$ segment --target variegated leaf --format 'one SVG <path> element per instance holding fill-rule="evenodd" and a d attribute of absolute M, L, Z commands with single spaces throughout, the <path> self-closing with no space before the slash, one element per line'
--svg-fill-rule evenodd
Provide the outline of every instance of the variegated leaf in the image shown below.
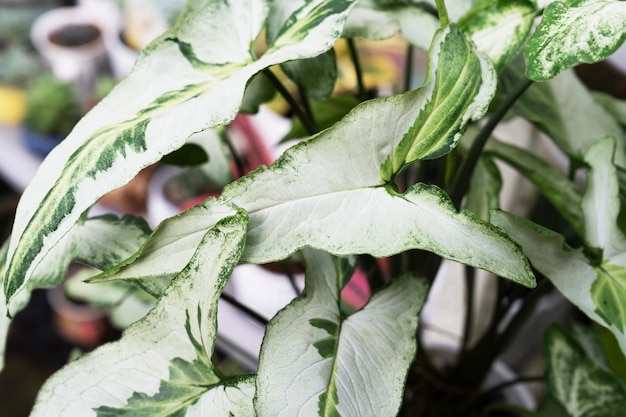
<path fill-rule="evenodd" d="M 380 40 L 388 38 L 400 32 L 409 43 L 423 50 L 428 50 L 435 33 L 440 26 L 438 19 L 418 4 L 407 4 L 403 3 L 385 4 L 375 0 L 360 0 L 352 10 L 344 27 L 343 36 L 348 37 L 360 36 L 375 40 Z"/>
<path fill-rule="evenodd" d="M 466 197 L 465 208 L 475 214 L 482 220 L 488 221 L 490 211 L 500 207 L 500 193 L 502 185 L 502 179 L 499 171 L 493 160 L 487 156 L 482 156 L 479 160 L 470 181 L 470 186 Z"/>
<path fill-rule="evenodd" d="M 401 403 L 407 371 L 415 353 L 415 337 L 419 313 L 427 293 L 425 280 L 415 277 L 405 276 L 395 280 L 387 287 L 375 294 L 365 308 L 345 318 L 340 309 L 340 291 L 345 280 L 337 271 L 331 256 L 321 252 L 309 250 L 305 252 L 307 273 L 305 293 L 276 315 L 268 326 L 262 347 L 257 378 L 257 394 L 255 405 L 258 416 L 284 417 L 341 415 L 354 417 L 380 415 L 391 416 L 396 414 Z"/>
<path fill-rule="evenodd" d="M 502 160 L 513 167 L 536 186 L 544 196 L 570 224 L 579 235 L 584 235 L 584 228 L 583 213 L 581 209 L 582 196 L 574 183 L 555 167 L 532 153 L 521 148 L 498 141 L 491 140 L 486 148 L 488 153 Z"/>
<path fill-rule="evenodd" d="M 223 379 L 216 371 L 211 361 L 217 330 L 217 306 L 220 295 L 243 250 L 247 218 L 241 210 L 234 216 L 225 218 L 206 233 L 188 265 L 173 281 L 155 307 L 146 317 L 128 328 L 118 342 L 105 345 L 71 363 L 48 380 L 40 392 L 32 416 L 150 416 L 253 415 L 254 380 L 251 376 Z"/>
<path fill-rule="evenodd" d="M 28 290 L 24 292 L 10 304 L 8 310 L 12 316 L 24 307 L 29 298 L 30 290 L 37 288 L 51 288 L 61 284 L 66 277 L 69 266 L 72 262 L 79 262 L 100 270 L 106 270 L 118 264 L 136 252 L 150 234 L 151 230 L 145 221 L 141 218 L 129 215 L 119 218 L 113 215 L 105 215 L 82 220 L 50 251 L 50 255 L 43 260 L 33 272 L 30 280 L 27 285 Z"/>
<path fill-rule="evenodd" d="M 475 91 L 476 99 L 463 98 L 464 109 L 457 108 L 451 113 L 448 108 L 459 96 L 450 97 L 449 103 L 442 95 L 455 93 L 448 89 L 448 69 L 457 75 L 457 56 L 449 57 L 467 44 L 461 33 L 453 26 L 439 32 L 434 45 L 432 67 L 436 66 L 436 57 L 446 63 L 435 71 L 429 84 L 416 92 L 362 103 L 339 123 L 309 140 L 296 145 L 269 167 L 263 167 L 225 188 L 220 200 L 243 208 L 251 215 L 244 261 L 263 263 L 284 258 L 302 247 L 310 246 L 338 254 L 369 253 L 376 256 L 387 256 L 412 248 L 429 250 L 447 258 L 485 269 L 528 286 L 534 285 L 534 278 L 518 247 L 499 231 L 466 211 L 457 212 L 444 192 L 437 187 L 418 184 L 403 194 L 396 193 L 388 182 L 397 172 L 392 170 L 389 155 L 394 155 L 396 170 L 415 158 L 431 157 L 445 152 L 453 146 L 469 118 L 484 111 L 485 92 Z M 213 223 L 215 218 L 202 219 L 203 213 L 211 213 L 211 207 L 216 203 L 211 200 L 206 204 L 168 221 L 152 237 L 137 260 L 111 277 L 128 279 L 175 273 L 187 262 L 203 231 Z M 450 116 L 444 124 L 435 122 L 445 111 Z M 481 78 L 481 74 L 472 70 L 463 75 Z M 455 81 L 467 87 L 477 80 Z M 154 260 L 159 260 L 159 269 L 154 268 Z"/>
<path fill-rule="evenodd" d="M 581 253 L 564 249 L 564 239 L 560 236 L 532 226 L 529 222 L 501 212 L 493 212 L 492 222 L 501 227 L 521 245 L 534 267 L 550 279 L 559 291 L 593 320 L 609 329 L 616 337 L 623 352 L 626 352 L 626 309 L 623 302 L 626 297 L 626 239 L 617 226 L 617 214 L 619 207 L 618 189 L 615 168 L 612 163 L 615 142 L 611 137 L 594 144 L 586 156 L 586 161 L 592 166 L 588 178 L 588 187 L 582 202 L 588 246 L 600 248 L 602 258 L 589 260 Z"/>
<path fill-rule="evenodd" d="M 474 7 L 458 22 L 464 33 L 468 34 L 475 43 L 478 49 L 489 56 L 498 72 L 516 55 L 524 44 L 527 38 L 537 12 L 534 0 L 499 0 L 495 1 L 480 2 Z"/>
<path fill-rule="evenodd" d="M 531 79 L 539 81 L 550 79 L 566 69 L 582 63 L 593 63 L 606 59 L 626 40 L 626 2 L 617 0 L 577 0 L 568 5 L 560 1 L 553 2 L 545 9 L 541 23 L 528 41 L 526 50 L 527 76 Z"/>
<path fill-rule="evenodd" d="M 176 276 L 190 260 L 206 231 L 222 219 L 235 214 L 237 210 L 234 205 L 214 198 L 210 198 L 201 204 L 197 205 L 178 215 L 167 219 L 158 226 L 151 238 L 146 241 L 133 256 L 119 263 L 103 273 L 103 277 L 97 277 L 91 282 L 105 281 L 113 279 L 137 279 L 140 287 L 153 296 L 159 297 L 167 287 L 172 278 Z"/>
<path fill-rule="evenodd" d="M 571 157 L 581 160 L 584 154 L 593 143 L 606 136 L 620 137 L 622 133 L 620 126 L 608 111 L 595 101 L 590 92 L 577 77 L 573 70 L 568 70 L 548 82 L 540 83 L 534 83 L 516 103 L 514 107 L 515 112 L 528 120 L 552 138 L 559 147 Z M 520 70 L 511 66 L 500 80 L 507 90 L 511 90 L 523 77 Z M 626 155 L 623 151 L 624 145 L 619 143 L 618 162 L 626 160 Z"/>
<path fill-rule="evenodd" d="M 547 375 L 550 394 L 565 408 L 571 417 L 592 417 L 621 416 L 626 408 L 626 386 L 612 373 L 596 364 L 586 355 L 584 350 L 578 342 L 558 325 L 554 325 L 548 329 L 544 342 L 544 354 L 547 365 Z"/>
<path fill-rule="evenodd" d="M 83 212 L 105 193 L 126 183 L 140 170 L 183 145 L 192 133 L 214 126 L 228 123 L 236 115 L 247 81 L 257 72 L 272 65 L 291 60 L 315 56 L 331 48 L 341 31 L 353 0 L 316 0 L 307 2 L 290 14 L 265 53 L 259 59 L 253 55 L 252 44 L 263 28 L 268 11 L 267 0 L 246 0 L 231 2 L 212 0 L 190 0 L 175 26 L 156 40 L 142 52 L 132 73 L 104 100 L 83 118 L 66 140 L 48 157 L 24 194 L 19 207 L 8 256 L 9 262 L 4 293 L 10 300 L 18 290 L 23 289 L 35 269 L 75 223 Z"/>
<path fill-rule="evenodd" d="M 392 114 L 396 114 L 399 120 L 382 121 L 376 126 L 377 130 L 365 135 L 380 134 L 385 140 L 385 147 L 391 146 L 390 152 L 384 148 L 377 153 L 390 153 L 380 168 L 380 174 L 385 181 L 391 180 L 404 166 L 418 160 L 439 158 L 454 149 L 468 122 L 478 119 L 484 115 L 494 94 L 496 86 L 495 72 L 488 58 L 476 51 L 471 43 L 462 35 L 457 26 L 452 25 L 438 31 L 433 39 L 429 55 L 429 64 L 425 82 L 421 88 L 401 95 L 382 99 L 378 104 L 367 107 L 363 106 L 361 111 L 378 110 Z M 346 117 L 346 126 L 356 118 L 358 114 Z M 377 113 L 381 119 L 387 115 Z M 394 128 L 385 132 L 382 128 Z M 396 126 L 388 126 L 388 122 Z"/>

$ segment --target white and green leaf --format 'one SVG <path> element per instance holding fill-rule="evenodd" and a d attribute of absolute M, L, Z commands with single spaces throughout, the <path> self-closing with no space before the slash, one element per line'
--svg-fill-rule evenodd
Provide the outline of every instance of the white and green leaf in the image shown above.
<path fill-rule="evenodd" d="M 170 281 L 184 268 L 195 252 L 205 233 L 222 219 L 234 215 L 238 211 L 234 205 L 214 198 L 209 198 L 202 203 L 162 222 L 155 230 L 152 236 L 144 242 L 138 250 L 122 262 L 118 263 L 90 281 L 95 282 L 117 279 L 136 279 L 136 284 L 150 294 L 158 298 L 168 286 Z"/>
<path fill-rule="evenodd" d="M 568 70 L 547 82 L 541 83 L 534 83 L 514 105 L 514 111 L 532 123 L 538 128 L 550 136 L 561 149 L 571 157 L 581 160 L 590 146 L 598 140 L 606 136 L 621 137 L 622 133 L 620 126 L 612 115 L 597 102 L 589 91 L 577 77 L 573 70 Z M 521 72 L 518 68 L 511 66 L 500 79 L 506 90 L 512 90 L 517 83 L 524 78 Z M 619 143 L 618 161 L 626 161 L 623 144 Z"/>
<path fill-rule="evenodd" d="M 497 1 L 485 1 L 479 2 L 458 22 L 463 32 L 471 37 L 478 49 L 489 56 L 498 72 L 516 55 L 525 43 L 537 12 L 534 0 L 499 0 Z"/>
<path fill-rule="evenodd" d="M 346 280 L 337 270 L 332 257 L 322 252 L 309 250 L 304 253 L 307 264 L 307 272 L 305 293 L 276 315 L 268 326 L 261 350 L 257 383 L 256 411 L 258 416 L 327 416 L 331 415 L 352 416 L 380 415 L 391 416 L 397 413 L 403 396 L 405 379 L 416 350 L 415 337 L 419 314 L 427 293 L 427 284 L 422 278 L 407 276 L 399 278 L 377 293 L 363 309 L 347 317 L 343 316 L 340 307 L 340 292 Z"/>
<path fill-rule="evenodd" d="M 308 2 L 290 14 L 265 53 L 259 59 L 253 55 L 252 44 L 261 32 L 268 13 L 268 2 L 263 0 L 248 0 L 233 2 L 190 0 L 173 28 L 158 38 L 142 52 L 131 74 L 80 122 L 68 137 L 44 162 L 41 169 L 23 195 L 18 211 L 9 252 L 9 263 L 5 285 L 5 295 L 10 299 L 25 286 L 34 270 L 78 220 L 81 214 L 103 195 L 129 181 L 143 168 L 156 162 L 163 156 L 181 147 L 192 133 L 231 121 L 239 108 L 246 84 L 253 75 L 269 66 L 292 60 L 316 56 L 330 49 L 339 35 L 354 0 L 317 0 Z"/>
<path fill-rule="evenodd" d="M 547 330 L 544 342 L 544 354 L 547 366 L 547 376 L 549 392 L 567 411 L 571 417 L 598 417 L 622 415 L 626 407 L 626 387 L 620 379 L 614 374 L 597 364 L 587 356 L 581 345 L 558 325 L 554 325 Z"/>
<path fill-rule="evenodd" d="M 162 416 L 253 415 L 254 378 L 250 375 L 226 380 L 216 371 L 211 361 L 217 330 L 217 306 L 220 295 L 243 250 L 247 218 L 241 210 L 234 216 L 225 218 L 207 232 L 187 266 L 173 281 L 155 307 L 146 317 L 129 327 L 119 341 L 105 345 L 73 362 L 52 376 L 41 390 L 32 413 L 33 417 L 50 415 L 77 416 Z"/>
<path fill-rule="evenodd" d="M 568 179 L 564 174 L 555 167 L 532 153 L 521 148 L 498 141 L 492 140 L 488 144 L 486 148 L 487 153 L 499 158 L 514 168 L 537 187 L 542 194 L 558 211 L 569 223 L 579 235 L 584 235 L 584 226 L 583 213 L 581 208 L 582 196 L 573 182 Z"/>
<path fill-rule="evenodd" d="M 151 233 L 150 229 L 146 222 L 141 218 L 129 215 L 119 218 L 113 215 L 105 215 L 97 217 L 82 219 L 76 225 L 50 252 L 50 256 L 44 259 L 34 271 L 28 284 L 29 291 L 25 291 L 8 306 L 7 310 L 12 316 L 24 307 L 29 299 L 30 290 L 37 288 L 50 288 L 60 285 L 66 277 L 70 264 L 74 262 L 78 262 L 100 270 L 106 270 L 118 264 L 136 252 Z"/>
<path fill-rule="evenodd" d="M 596 248 L 600 250 L 600 259 L 589 259 L 582 253 L 564 249 L 564 241 L 563 237 L 532 225 L 528 222 L 505 213 L 497 212 L 492 213 L 492 222 L 503 229 L 521 245 L 534 267 L 550 279 L 558 290 L 590 318 L 610 330 L 616 337 L 623 352 L 626 352 L 626 309 L 623 302 L 626 297 L 626 239 L 617 226 L 617 211 L 619 207 L 618 189 L 615 168 L 612 163 L 615 146 L 615 139 L 607 138 L 592 146 L 586 156 L 586 161 L 591 167 L 588 177 L 588 186 L 582 202 L 588 251 Z"/>
<path fill-rule="evenodd" d="M 473 101 L 453 89 L 442 91 L 440 83 L 447 87 L 448 68 L 455 75 L 459 69 L 456 52 L 467 44 L 461 33 L 453 26 L 438 32 L 433 49 L 433 60 L 442 57 L 444 63 L 422 89 L 402 95 L 365 102 L 358 106 L 339 123 L 314 137 L 291 148 L 269 167 L 262 167 L 225 188 L 219 201 L 245 209 L 251 215 L 244 258 L 247 262 L 264 263 L 282 259 L 307 245 L 339 255 L 367 253 L 377 256 L 387 256 L 413 248 L 428 250 L 450 259 L 490 271 L 528 286 L 534 286 L 534 278 L 519 248 L 505 234 L 466 211 L 457 212 L 444 192 L 435 186 L 417 184 L 403 194 L 396 193 L 389 181 L 399 169 L 412 160 L 442 154 L 454 146 L 466 123 L 483 112 L 487 94 L 477 87 Z M 204 230 L 224 214 L 211 213 L 214 201 L 165 222 L 150 239 L 137 260 L 109 278 L 148 278 L 176 273 L 188 260 Z M 457 81 L 472 90 L 476 80 Z M 459 106 L 458 98 L 465 107 L 451 111 L 447 106 Z M 482 78 L 481 72 L 470 72 L 473 77 Z M 473 58 L 465 56 L 461 61 L 472 62 Z M 441 122 L 443 111 L 450 115 Z M 394 155 L 395 164 L 391 164 L 389 155 Z M 154 267 L 156 259 L 160 261 L 159 269 Z"/>
<path fill-rule="evenodd" d="M 582 63 L 594 63 L 606 59 L 616 51 L 626 38 L 626 3 L 618 0 L 577 0 L 568 4 L 558 1 L 549 4 L 544 11 L 542 20 L 528 42 L 526 49 L 527 76 L 531 79 L 539 81 L 550 79 L 566 69 Z"/>

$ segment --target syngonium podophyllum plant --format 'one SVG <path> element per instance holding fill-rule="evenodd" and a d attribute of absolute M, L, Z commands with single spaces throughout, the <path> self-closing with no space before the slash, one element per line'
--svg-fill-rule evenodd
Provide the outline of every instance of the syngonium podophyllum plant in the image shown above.
<path fill-rule="evenodd" d="M 511 406 L 489 404 L 480 386 L 486 373 L 538 300 L 555 287 L 619 346 L 611 355 L 594 332 L 550 327 L 544 342 L 548 393 L 565 416 L 619 416 L 626 407 L 626 386 L 618 371 L 626 348 L 626 240 L 620 226 L 626 104 L 609 96 L 592 94 L 571 71 L 576 64 L 597 62 L 610 56 L 626 38 L 626 2 L 605 0 L 555 1 L 462 1 L 242 0 L 237 2 L 189 0 L 173 27 L 142 51 L 132 73 L 80 121 L 68 138 L 49 155 L 21 199 L 11 239 L 2 247 L 3 307 L 0 330 L 5 337 L 11 316 L 25 306 L 31 290 L 61 285 L 70 263 L 80 262 L 103 271 L 91 280 L 93 286 L 130 285 L 153 297 L 154 307 L 114 341 L 74 361 L 52 376 L 39 393 L 33 416 L 175 415 L 180 416 L 310 416 L 477 415 L 501 408 L 531 413 Z M 162 222 L 153 232 L 140 217 L 87 216 L 88 209 L 104 194 L 130 181 L 139 171 L 184 146 L 193 133 L 227 126 L 242 107 L 255 108 L 265 99 L 268 82 L 288 99 L 294 118 L 310 135 L 286 151 L 279 159 L 226 185 L 221 194 Z M 286 259 L 298 252 L 306 264 L 306 290 L 268 322 L 255 374 L 226 375 L 212 362 L 217 332 L 217 303 L 234 267 L 240 263 L 264 264 Z M 337 72 L 333 46 L 339 37 L 381 39 L 400 33 L 410 47 L 429 51 L 427 73 L 422 87 L 393 96 L 372 99 L 361 89 L 358 104 L 329 128 L 319 131 L 320 117 L 308 100 L 331 103 Z M 433 367 L 419 337 L 420 312 L 443 257 L 466 265 L 469 289 L 475 267 L 497 275 L 498 296 L 493 322 L 474 344 L 461 343 L 457 360 L 444 370 Z M 524 218 L 499 210 L 500 176 L 494 161 L 504 161 L 531 181 L 556 216 Z M 499 141 L 493 129 L 506 118 L 521 116 L 547 135 L 567 157 L 571 171 L 566 174 L 530 150 Z M 363 308 L 349 312 L 341 302 L 341 292 L 356 268 L 366 266 L 373 295 Z M 301 93 L 297 100 L 272 72 L 279 65 Z M 583 187 L 572 181 L 577 171 L 587 179 Z M 523 305 L 510 319 L 516 299 Z M 389 258 L 385 269 L 374 258 Z"/>

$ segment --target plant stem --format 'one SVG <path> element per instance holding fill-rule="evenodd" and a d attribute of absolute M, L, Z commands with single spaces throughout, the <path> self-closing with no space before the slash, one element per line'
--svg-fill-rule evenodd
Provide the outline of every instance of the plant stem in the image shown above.
<path fill-rule="evenodd" d="M 362 102 L 367 100 L 367 92 L 364 85 L 362 69 L 361 67 L 357 49 L 353 38 L 348 38 L 347 43 L 349 51 L 354 67 L 358 88 L 358 99 Z"/>
<path fill-rule="evenodd" d="M 413 63 L 414 49 L 413 45 L 409 44 L 407 48 L 405 65 L 404 74 L 404 91 L 410 91 L 411 87 L 413 67 Z"/>
<path fill-rule="evenodd" d="M 523 303 L 520 309 L 502 333 L 498 337 L 496 340 L 496 345 L 497 347 L 496 354 L 500 353 L 504 350 L 527 321 L 534 311 L 536 306 L 542 297 L 554 287 L 548 279 L 544 278 L 534 290 L 530 291 L 529 295 L 523 300 Z"/>
<path fill-rule="evenodd" d="M 466 415 L 470 414 L 475 407 L 479 407 L 489 401 L 498 392 L 511 386 L 522 383 L 545 382 L 545 378 L 542 374 L 541 376 L 533 376 L 519 377 L 496 385 L 484 391 L 479 392 L 472 396 L 460 410 L 460 414 Z"/>
<path fill-rule="evenodd" d="M 477 136 L 471 146 L 466 157 L 463 161 L 452 182 L 452 186 L 449 191 L 452 200 L 455 207 L 460 208 L 460 204 L 464 196 L 467 191 L 472 174 L 486 144 L 492 133 L 495 128 L 513 105 L 524 93 L 529 87 L 534 82 L 528 79 L 523 79 L 520 83 L 503 101 L 489 119 L 484 127 Z"/>
<path fill-rule="evenodd" d="M 239 177 L 243 177 L 245 174 L 245 168 L 243 162 L 237 152 L 233 145 L 227 132 L 225 132 L 222 136 L 227 146 L 235 164 Z"/>
<path fill-rule="evenodd" d="M 270 69 L 264 69 L 263 73 L 280 94 L 289 104 L 293 112 L 300 120 L 304 128 L 310 136 L 317 133 L 317 129 L 313 121 L 309 117 L 282 83 Z"/>
<path fill-rule="evenodd" d="M 473 319 L 473 315 L 475 274 L 475 269 L 469 266 L 465 266 L 466 297 L 466 313 L 464 323 L 463 338 L 462 340 L 460 352 L 466 351 L 468 347 Z"/>
<path fill-rule="evenodd" d="M 449 25 L 449 19 L 447 9 L 445 5 L 445 1 L 443 0 L 437 0 L 435 1 L 441 26 L 442 27 Z"/>
<path fill-rule="evenodd" d="M 220 297 L 222 299 L 249 316 L 256 321 L 264 326 L 268 325 L 268 320 L 264 317 L 255 311 L 251 309 L 247 306 L 241 303 L 237 300 L 231 296 L 223 292 Z"/>

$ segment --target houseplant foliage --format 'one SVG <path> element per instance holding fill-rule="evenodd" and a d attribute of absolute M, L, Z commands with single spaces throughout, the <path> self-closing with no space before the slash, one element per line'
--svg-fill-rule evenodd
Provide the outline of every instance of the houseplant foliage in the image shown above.
<path fill-rule="evenodd" d="M 172 28 L 143 50 L 132 73 L 79 122 L 67 139 L 50 154 L 22 198 L 11 238 L 0 251 L 3 292 L 0 334 L 6 333 L 11 317 L 26 305 L 30 290 L 60 285 L 71 262 L 78 261 L 103 271 L 91 281 L 121 280 L 154 296 L 155 306 L 144 318 L 129 326 L 119 341 L 104 346 L 64 367 L 43 386 L 32 415 L 94 416 L 125 415 L 323 416 L 414 415 L 478 415 L 484 406 L 479 388 L 484 375 L 533 305 L 552 285 L 617 341 L 622 355 L 626 350 L 626 240 L 619 224 L 624 120 L 618 120 L 621 101 L 595 99 L 568 68 L 608 58 L 626 38 L 626 2 L 601 0 L 543 2 L 494 0 L 421 2 L 328 0 L 249 0 L 233 2 L 190 0 Z M 271 166 L 263 166 L 226 186 L 219 198 L 211 198 L 150 230 L 140 218 L 88 217 L 87 211 L 101 196 L 131 180 L 141 170 L 182 147 L 194 132 L 228 125 L 239 111 L 246 87 L 277 79 L 269 69 L 280 65 L 299 88 L 302 105 L 282 89 L 310 136 L 289 149 Z M 256 374 L 224 375 L 211 362 L 217 334 L 217 302 L 233 268 L 240 262 L 263 264 L 282 260 L 299 251 L 306 262 L 306 290 L 268 323 Z M 305 100 L 329 98 L 335 79 L 333 46 L 340 36 L 381 39 L 399 32 L 415 48 L 428 49 L 428 72 L 421 88 L 370 101 L 361 90 L 361 102 L 333 126 L 318 132 Z M 432 371 L 418 336 L 419 313 L 442 257 L 497 274 L 500 295 L 494 322 L 472 347 L 465 343 L 450 373 Z M 545 342 L 548 387 L 551 395 L 569 415 L 606 415 L 602 403 L 625 404 L 626 390 L 602 349 L 587 349 L 595 339 L 551 327 Z M 510 164 L 535 185 L 569 226 L 569 242 L 554 229 L 497 209 L 500 182 L 494 159 Z M 570 177 L 528 150 L 503 144 L 491 135 L 507 114 L 522 117 L 547 134 L 568 158 L 572 175 L 579 167 L 588 180 L 583 190 Z M 384 282 L 370 281 L 374 293 L 364 308 L 347 313 L 339 296 L 358 264 L 372 257 L 390 257 Z M 501 319 L 518 297 L 525 305 L 507 326 Z M 259 105 L 251 86 L 246 95 L 246 108 Z M 443 386 L 439 396 L 428 395 Z"/>

